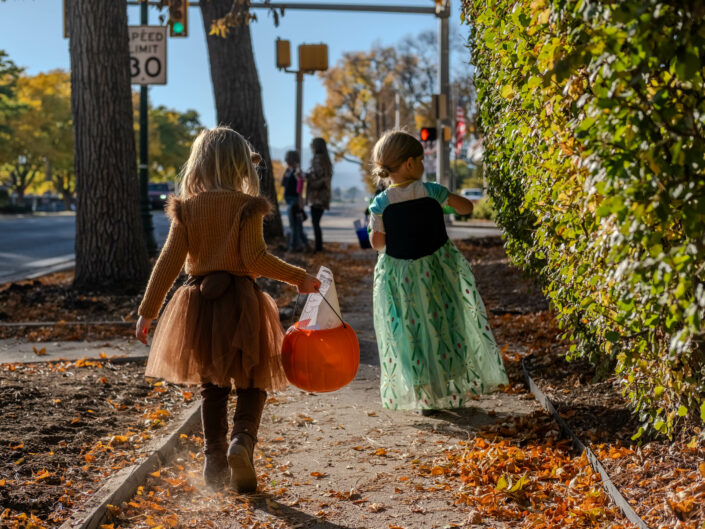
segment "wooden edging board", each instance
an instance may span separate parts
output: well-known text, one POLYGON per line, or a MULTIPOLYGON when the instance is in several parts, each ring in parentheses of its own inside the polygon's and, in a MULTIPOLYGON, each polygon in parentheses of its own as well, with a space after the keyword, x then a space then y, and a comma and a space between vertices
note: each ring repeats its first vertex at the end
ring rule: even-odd
POLYGON ((104 485, 75 513, 61 525, 59 529, 97 529, 106 517, 108 505, 120 505, 131 498, 149 474, 160 468, 166 461, 177 445, 181 435, 192 431, 200 424, 200 402, 195 402, 179 414, 180 425, 165 439, 160 439, 150 446, 148 452, 152 453, 142 462, 122 470, 110 477, 104 485))
POLYGON ((551 414, 565 435, 571 439, 574 445, 581 453, 585 452, 589 463, 593 469, 601 475, 603 487, 612 501, 622 512, 629 521, 641 529, 650 529, 648 525, 641 519, 624 497, 616 486, 612 481, 608 473, 593 451, 580 440, 567 423, 558 413, 551 401, 541 390, 536 383, 531 377, 525 364, 526 359, 522 359, 522 369, 524 377, 530 391, 542 407, 551 414))

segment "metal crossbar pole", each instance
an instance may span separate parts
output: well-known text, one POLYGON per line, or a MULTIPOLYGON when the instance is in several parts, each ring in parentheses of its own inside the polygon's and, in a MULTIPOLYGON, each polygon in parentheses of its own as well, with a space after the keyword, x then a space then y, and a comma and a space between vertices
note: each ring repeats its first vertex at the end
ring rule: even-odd
MULTIPOLYGON (((333 4, 313 3, 293 3, 279 2, 275 3, 257 2, 252 2, 249 7, 259 9, 310 10, 350 11, 388 13, 425 14, 436 14, 436 7, 380 5, 333 4)), ((127 5, 140 5, 146 3, 135 0, 128 0, 127 5)), ((200 7, 200 2, 189 2, 189 7, 200 7)), ((145 2, 151 6, 159 6, 160 2, 145 2)))

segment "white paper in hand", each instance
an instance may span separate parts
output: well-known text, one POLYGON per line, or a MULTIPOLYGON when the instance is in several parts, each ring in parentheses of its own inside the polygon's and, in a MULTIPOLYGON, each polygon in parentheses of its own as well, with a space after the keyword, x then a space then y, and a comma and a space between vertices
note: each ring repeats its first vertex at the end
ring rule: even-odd
POLYGON ((299 320, 299 328, 314 329, 325 329, 338 327, 341 323, 340 319, 337 314, 340 314, 339 303, 332 273, 328 268, 321 266, 316 277, 321 281, 321 286, 318 293, 308 295, 308 297, 299 320), (327 305, 323 300, 323 296, 328 301, 327 305))

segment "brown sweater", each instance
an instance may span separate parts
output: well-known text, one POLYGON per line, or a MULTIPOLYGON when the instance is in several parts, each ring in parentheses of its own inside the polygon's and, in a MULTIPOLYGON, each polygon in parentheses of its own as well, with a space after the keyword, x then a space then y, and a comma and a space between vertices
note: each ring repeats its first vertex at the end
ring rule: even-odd
POLYGON ((198 276, 217 271, 226 271, 236 275, 246 275, 253 278, 264 276, 299 286, 304 282, 306 274, 305 270, 287 263, 268 253, 263 236, 263 216, 270 212, 270 204, 265 199, 231 191, 207 191, 186 199, 171 198, 167 206, 167 214, 171 219, 171 227, 165 244, 152 272, 143 300, 139 308, 139 315, 152 319, 156 317, 167 293, 184 265, 187 273, 198 276))

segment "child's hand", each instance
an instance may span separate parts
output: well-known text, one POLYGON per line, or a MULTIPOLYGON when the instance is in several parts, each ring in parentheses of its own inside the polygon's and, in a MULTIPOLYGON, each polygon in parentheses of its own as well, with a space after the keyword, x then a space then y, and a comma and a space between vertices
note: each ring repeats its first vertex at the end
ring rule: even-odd
POLYGON ((304 294, 312 293, 317 292, 321 285, 320 280, 310 274, 307 274, 305 280, 302 285, 298 287, 299 293, 304 294))
POLYGON ((151 319, 140 316, 137 322, 136 326, 136 330, 135 334, 138 340, 146 345, 148 345, 147 337, 150 326, 153 320, 151 319))

